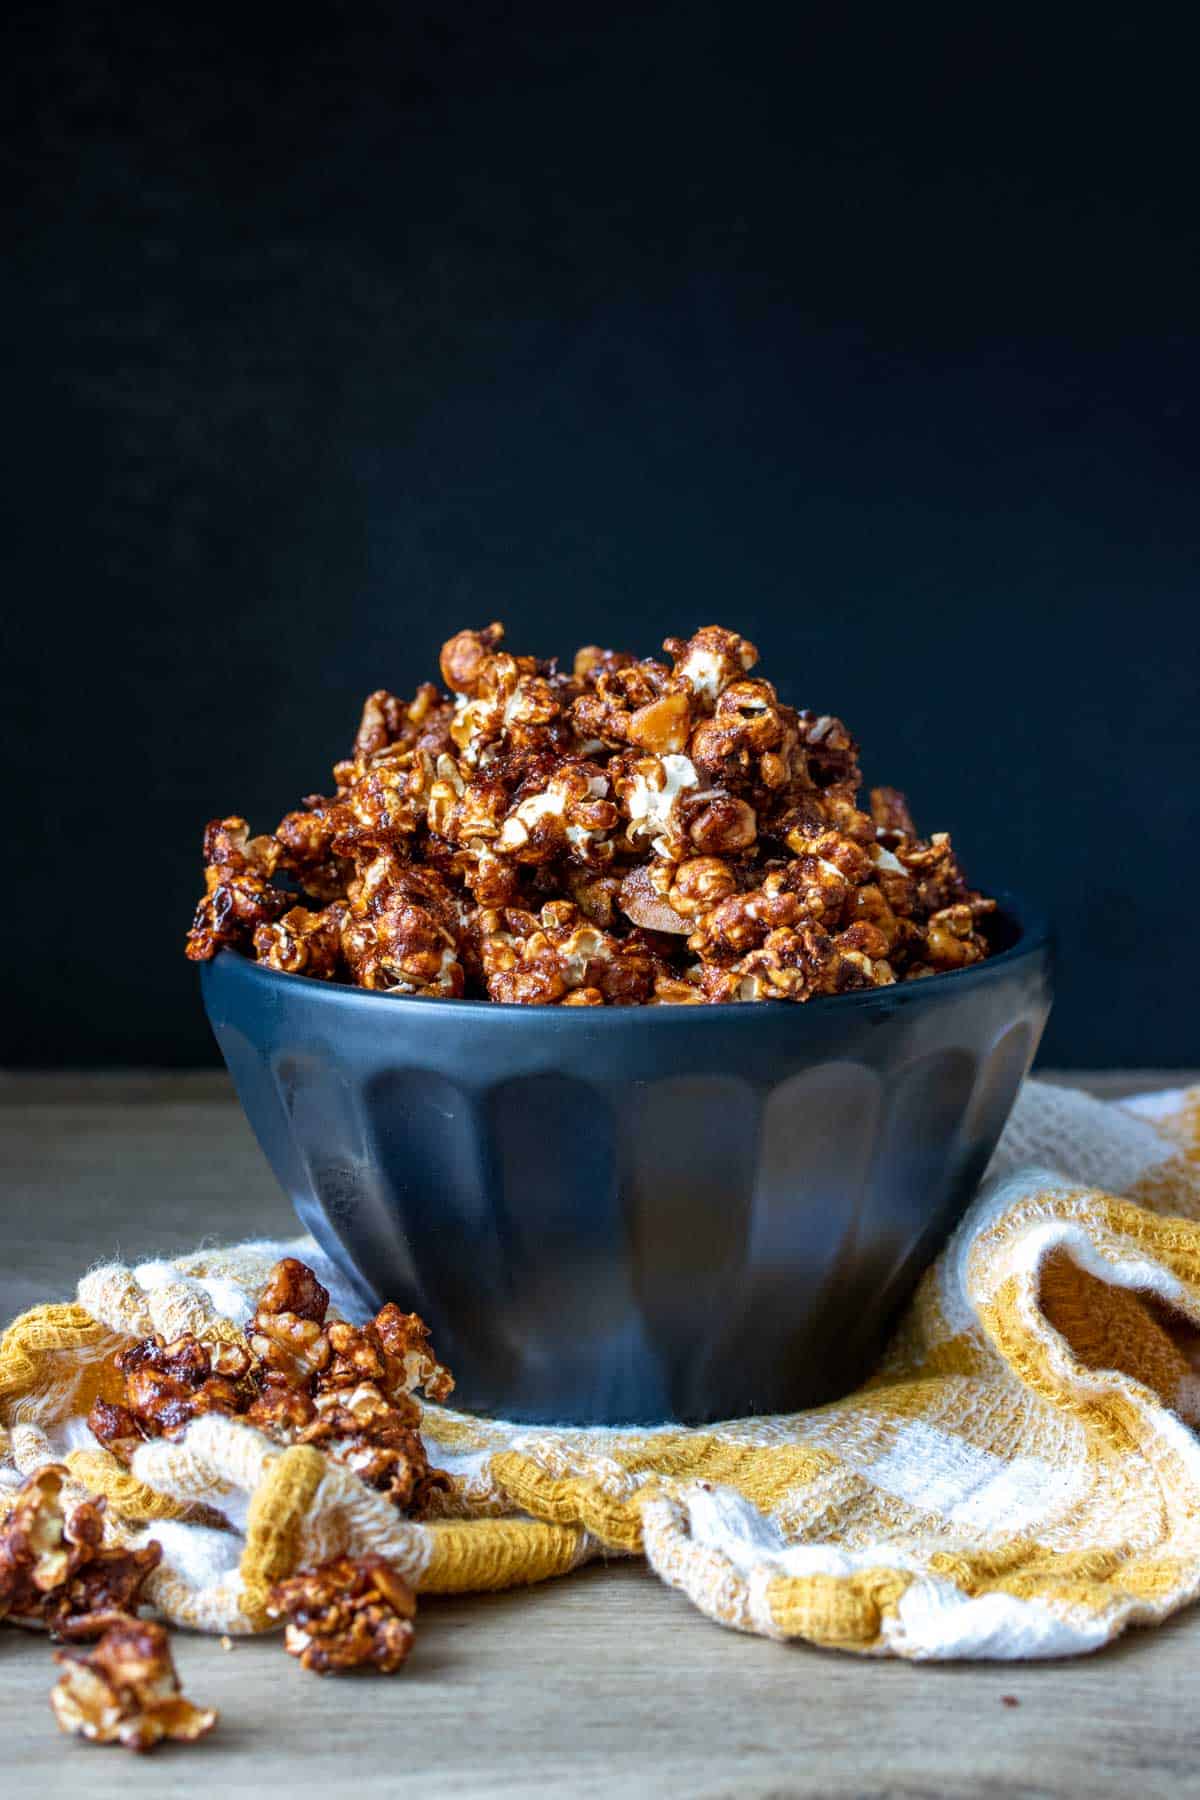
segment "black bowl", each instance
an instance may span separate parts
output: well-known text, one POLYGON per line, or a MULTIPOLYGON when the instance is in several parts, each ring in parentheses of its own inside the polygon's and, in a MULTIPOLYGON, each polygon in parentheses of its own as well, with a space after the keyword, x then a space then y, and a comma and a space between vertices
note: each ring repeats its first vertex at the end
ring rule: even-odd
POLYGON ((253 1130, 304 1224, 368 1302, 393 1299, 427 1319, 465 1409, 531 1422, 694 1422, 815 1406, 850 1390, 869 1372, 901 1307, 962 1213, 991 1155, 1043 1030, 1050 1003, 1051 950, 1046 925, 1008 898, 995 922, 997 954, 965 971, 809 1003, 614 1009, 535 1008, 398 998, 270 971, 228 950, 204 969, 204 1002, 253 1130))

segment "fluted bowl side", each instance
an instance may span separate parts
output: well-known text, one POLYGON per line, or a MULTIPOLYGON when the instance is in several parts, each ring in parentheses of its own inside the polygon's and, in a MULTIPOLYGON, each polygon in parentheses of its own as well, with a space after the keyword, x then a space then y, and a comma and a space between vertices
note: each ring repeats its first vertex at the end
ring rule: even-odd
POLYGON ((967 971, 810 1003, 691 1008, 546 1009, 396 998, 272 972, 228 950, 202 971, 205 1006, 253 1130, 303 1223, 368 1302, 393 1299, 427 1319, 440 1355, 457 1373, 456 1405, 527 1422, 627 1423, 692 1422, 814 1406, 850 1390, 871 1368, 903 1302, 956 1223, 989 1160, 1040 1038, 1051 1003, 1051 945, 1045 923, 1008 897, 999 918, 999 953, 967 971))

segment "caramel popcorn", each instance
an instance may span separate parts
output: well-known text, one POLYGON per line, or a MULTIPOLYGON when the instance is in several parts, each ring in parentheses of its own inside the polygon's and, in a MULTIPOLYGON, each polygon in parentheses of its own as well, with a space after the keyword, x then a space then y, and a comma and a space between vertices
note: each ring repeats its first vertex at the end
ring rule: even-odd
POLYGON ((273 1617, 285 1619, 285 1648, 307 1671, 322 1675, 358 1668, 372 1668, 382 1673, 394 1673, 406 1659, 413 1645, 416 1599, 410 1587, 384 1558, 374 1555, 359 1558, 337 1557, 276 1584, 268 1593, 267 1609, 273 1617))
MULTIPOLYGON (((920 838, 903 793, 877 786, 861 810, 858 746, 839 718, 789 706, 756 670, 758 650, 741 635, 715 625, 664 643, 669 663, 590 645, 578 650, 569 675, 552 662, 507 652, 500 623, 453 635, 440 652, 444 691, 427 682, 407 704, 383 688, 368 696, 350 757, 334 766, 335 794, 310 796, 269 835, 252 837, 240 816, 213 821, 205 835, 206 887, 186 947, 194 961, 231 946, 280 972, 354 984, 389 995, 573 1007, 799 1001, 961 969, 989 955, 986 920, 995 903, 968 888, 946 833, 920 838)), ((281 1372, 290 1357, 304 1380, 320 1370, 299 1347, 305 1333, 281 1324, 267 1358, 281 1372)))
POLYGON ((177 1437, 200 1413, 217 1412, 233 1415, 243 1410, 249 1396, 245 1381, 251 1369, 250 1353, 232 1345, 210 1349, 189 1333, 169 1343, 158 1336, 137 1342, 119 1354, 115 1363, 125 1382, 125 1404, 96 1400, 89 1416, 89 1426, 99 1441, 126 1462, 142 1439, 157 1436, 177 1437))
POLYGON ((157 1337, 140 1341, 119 1354, 116 1365, 124 1381, 124 1402, 96 1400, 87 1420, 95 1438, 127 1464, 140 1443, 155 1436, 178 1437, 199 1414, 216 1411, 240 1418, 284 1444, 313 1443, 410 1514, 421 1515, 449 1480, 430 1466, 420 1434, 421 1409, 415 1393, 442 1402, 454 1388, 453 1376, 435 1358, 424 1321, 389 1302, 363 1327, 326 1317, 330 1295, 307 1265, 289 1256, 272 1268, 246 1332, 247 1345, 206 1345, 187 1333, 169 1344, 157 1337))
POLYGON ((136 1751, 147 1751, 164 1739, 193 1741, 211 1731, 218 1717, 214 1710, 197 1708, 182 1696, 164 1628, 152 1622, 128 1619, 111 1625, 90 1651, 68 1650, 55 1653, 63 1671, 50 1699, 60 1730, 104 1744, 117 1743, 136 1751))
POLYGON ((84 1500, 68 1512, 61 1501, 66 1469, 48 1463, 26 1479, 0 1532, 0 1616, 16 1623, 46 1627, 57 1637, 77 1639, 97 1636, 117 1618, 136 1612, 143 1582, 162 1557, 160 1546, 153 1541, 138 1549, 103 1545, 105 1500, 84 1500))

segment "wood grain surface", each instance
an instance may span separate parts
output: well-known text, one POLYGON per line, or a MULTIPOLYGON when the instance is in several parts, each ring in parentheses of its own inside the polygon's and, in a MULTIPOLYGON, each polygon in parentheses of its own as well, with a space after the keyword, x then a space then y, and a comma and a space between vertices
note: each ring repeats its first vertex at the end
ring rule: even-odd
MULTIPOLYGON (((0 1633, 0 1791, 17 1795, 290 1796, 438 1795, 731 1796, 1137 1795, 1142 1800, 1200 1791, 1200 1717, 1196 1704, 1200 1613, 1185 1614, 1154 1633, 1134 1633, 1092 1658, 1036 1665, 906 1666, 746 1638, 714 1627, 638 1565, 615 1562, 530 1591, 423 1602, 417 1650, 404 1674, 392 1680, 321 1680, 303 1675, 273 1639, 239 1643, 226 1652, 216 1640, 177 1635, 176 1656, 190 1697, 221 1709, 219 1731, 201 1746, 164 1750, 144 1759, 59 1738, 46 1701, 54 1673, 46 1643, 15 1630, 0 1633)), ((0 1315, 70 1291, 80 1270, 95 1259, 175 1252, 203 1240, 291 1233, 295 1223, 219 1076, 7 1077, 0 1084, 0 1179, 3 1191, 0 1315)), ((1075 1078, 1105 1094, 1196 1079, 1176 1073, 1075 1078)))

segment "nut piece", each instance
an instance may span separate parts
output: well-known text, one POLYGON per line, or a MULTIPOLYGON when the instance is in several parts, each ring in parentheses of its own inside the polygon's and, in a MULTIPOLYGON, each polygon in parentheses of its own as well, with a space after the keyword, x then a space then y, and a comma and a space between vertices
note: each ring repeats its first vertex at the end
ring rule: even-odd
POLYGON ((286 1619, 285 1647, 309 1673, 326 1674, 357 1668, 373 1668, 384 1674, 395 1672, 408 1657, 414 1638, 415 1595, 405 1579, 381 1556, 371 1555, 362 1558, 336 1557, 274 1585, 267 1595, 267 1609, 272 1617, 286 1619))
POLYGON ((130 1620, 111 1625, 91 1651, 66 1650, 55 1653, 63 1672, 51 1694, 51 1704, 61 1731, 101 1743, 119 1743, 133 1751, 145 1752, 164 1739, 192 1742, 210 1731, 218 1720, 215 1710, 197 1708, 182 1696, 164 1628, 152 1622, 130 1620))

